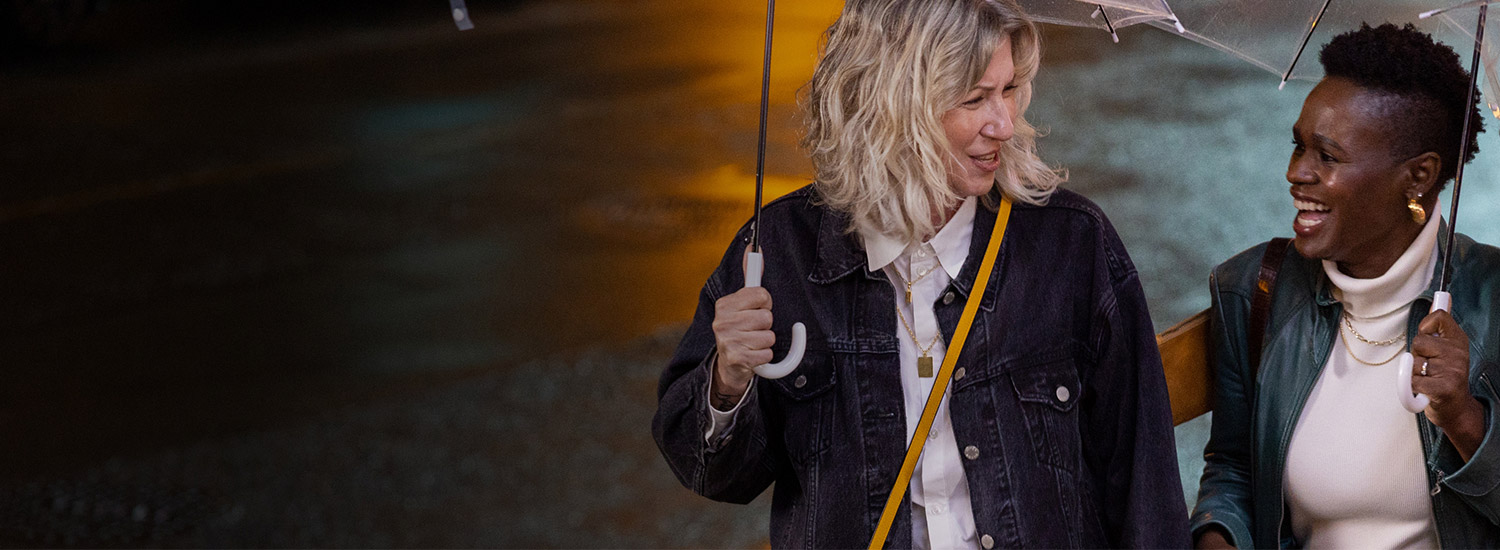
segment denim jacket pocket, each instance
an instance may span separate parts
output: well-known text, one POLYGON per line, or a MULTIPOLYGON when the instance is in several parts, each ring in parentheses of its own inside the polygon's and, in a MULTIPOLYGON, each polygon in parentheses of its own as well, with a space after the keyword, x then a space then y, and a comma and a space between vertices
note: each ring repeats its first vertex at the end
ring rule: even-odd
POLYGON ((836 383, 836 370, 833 359, 828 354, 808 351, 799 366, 784 378, 765 381, 774 388, 781 403, 779 410, 781 414, 783 441, 790 457, 797 463, 807 463, 828 447, 831 436, 831 419, 836 383))
POLYGON ((1073 358, 1066 350, 1052 350, 1021 359, 1008 373, 1024 416, 1036 458, 1043 463, 1073 471, 1081 454, 1081 446, 1076 407, 1081 389, 1078 375, 1073 358))

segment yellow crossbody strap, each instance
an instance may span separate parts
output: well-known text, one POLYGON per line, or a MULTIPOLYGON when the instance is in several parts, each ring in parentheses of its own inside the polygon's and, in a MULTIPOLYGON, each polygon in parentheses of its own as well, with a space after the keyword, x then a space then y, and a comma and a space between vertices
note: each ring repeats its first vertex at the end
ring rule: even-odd
POLYGON ((1007 226, 1012 204, 1008 197, 1004 197, 999 207, 995 224, 971 292, 967 300, 960 320, 928 398, 922 415, 906 453, 901 469, 884 507, 883 512, 869 546, 869 550, 878 550, 883 548, 920 456, 937 411, 951 379, 952 372, 966 341, 967 336, 987 286, 1007 226))

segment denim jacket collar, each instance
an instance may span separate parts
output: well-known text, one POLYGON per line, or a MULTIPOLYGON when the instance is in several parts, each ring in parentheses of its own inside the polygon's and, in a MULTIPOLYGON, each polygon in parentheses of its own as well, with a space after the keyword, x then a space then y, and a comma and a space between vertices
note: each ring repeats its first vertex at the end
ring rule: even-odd
POLYGON ((859 245, 857 237, 850 229, 850 221, 848 216, 830 209, 818 209, 822 213, 816 240, 816 256, 808 280, 816 284, 829 284, 858 271, 864 272, 867 277, 876 277, 865 268, 865 253, 859 245))

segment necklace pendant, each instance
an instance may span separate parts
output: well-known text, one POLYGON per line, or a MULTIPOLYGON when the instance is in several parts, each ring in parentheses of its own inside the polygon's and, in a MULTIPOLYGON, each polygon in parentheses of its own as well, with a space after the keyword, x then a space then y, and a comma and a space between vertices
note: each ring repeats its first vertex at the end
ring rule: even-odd
POLYGON ((932 357, 924 356, 918 358, 917 367, 919 377, 924 378, 934 378, 933 363, 932 357))
POLYGON ((905 293, 905 299, 908 304, 912 303, 912 290, 909 284, 905 293))

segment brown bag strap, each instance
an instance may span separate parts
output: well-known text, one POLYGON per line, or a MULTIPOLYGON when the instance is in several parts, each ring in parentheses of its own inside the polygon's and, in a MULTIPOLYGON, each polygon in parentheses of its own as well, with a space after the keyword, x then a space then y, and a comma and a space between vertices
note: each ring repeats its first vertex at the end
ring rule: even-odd
POLYGON ((1250 378, 1249 387, 1253 388, 1258 375, 1262 349, 1278 273, 1286 253, 1290 239, 1286 238, 1274 238, 1269 243, 1264 253, 1259 269, 1256 287, 1251 306, 1250 324, 1248 328, 1249 340, 1250 378))

